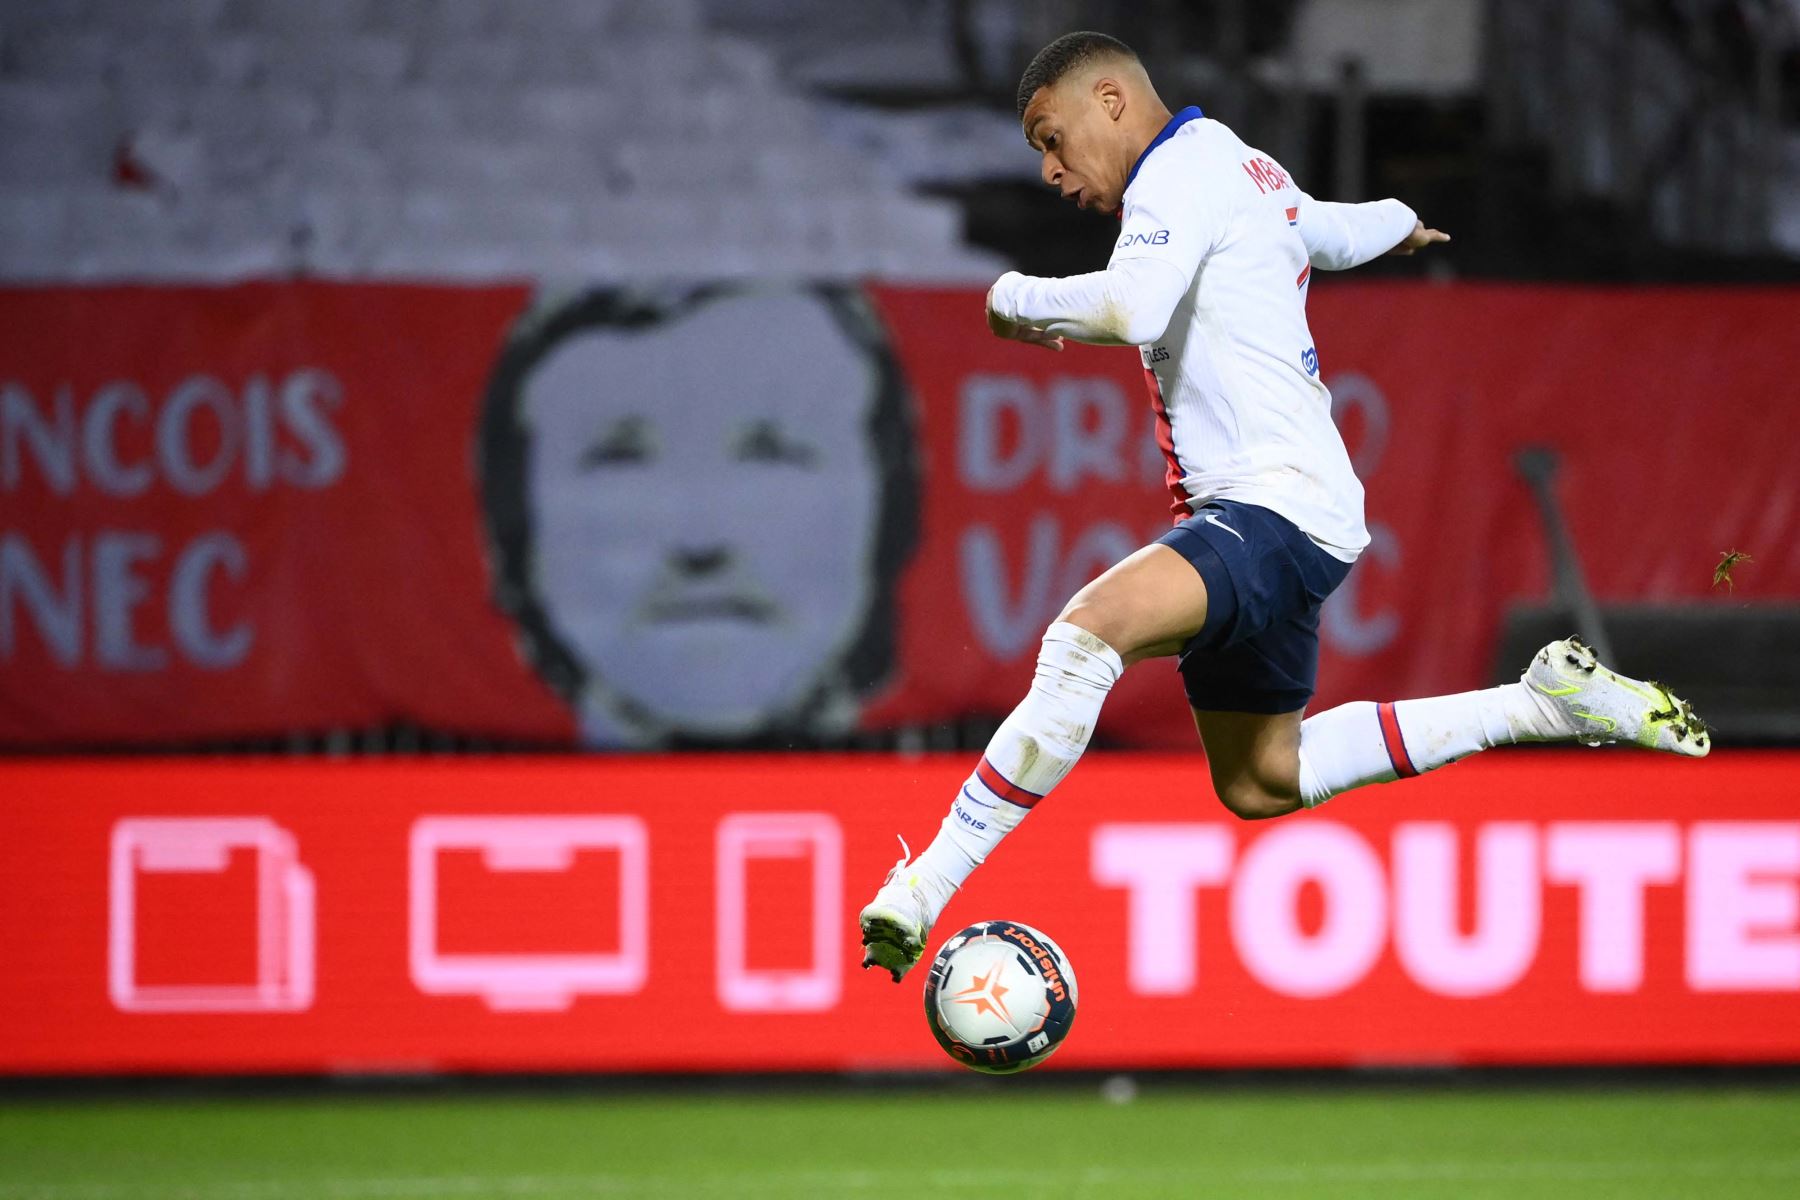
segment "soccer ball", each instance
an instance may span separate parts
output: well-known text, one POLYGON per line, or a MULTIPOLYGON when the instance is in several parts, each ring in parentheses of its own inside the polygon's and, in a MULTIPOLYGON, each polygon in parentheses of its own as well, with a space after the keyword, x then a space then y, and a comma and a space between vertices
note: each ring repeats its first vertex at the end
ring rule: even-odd
POLYGON ((1025 1071, 1046 1059, 1067 1036, 1076 1011, 1078 986, 1063 950, 1041 932, 1020 922, 986 921, 964 928, 946 941, 933 962, 925 984, 924 999, 929 1026, 942 1048, 961 1064, 976 1071, 999 1074, 1025 1071))

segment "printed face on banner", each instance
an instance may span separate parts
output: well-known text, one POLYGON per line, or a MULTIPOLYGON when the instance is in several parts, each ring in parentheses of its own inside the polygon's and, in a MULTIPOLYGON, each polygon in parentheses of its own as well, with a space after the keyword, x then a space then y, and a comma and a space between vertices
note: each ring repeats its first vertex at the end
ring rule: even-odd
POLYGON ((596 744, 635 744, 669 735, 729 739, 829 722, 849 705, 843 662, 866 632, 880 587, 879 539, 884 507, 883 449, 875 444, 882 374, 869 348, 853 339, 824 294, 795 291, 718 294, 647 321, 581 323, 554 340, 522 376, 517 403, 526 444, 523 490, 532 551, 527 568, 545 624, 583 676, 577 700, 586 740, 596 744))

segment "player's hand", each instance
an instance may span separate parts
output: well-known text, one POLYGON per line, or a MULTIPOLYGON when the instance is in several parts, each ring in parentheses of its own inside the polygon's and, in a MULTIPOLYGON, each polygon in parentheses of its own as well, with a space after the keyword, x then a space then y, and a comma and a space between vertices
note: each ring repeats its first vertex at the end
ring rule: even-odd
POLYGON ((1014 322, 998 314, 993 308, 993 290, 991 287, 987 297, 987 322, 991 333, 998 337, 1041 346, 1060 353, 1064 346, 1063 337, 1035 327, 1014 322))
POLYGON ((1427 228, 1422 221, 1416 220, 1414 230, 1388 253, 1392 255, 1409 256, 1433 243, 1446 242, 1451 240, 1449 235, 1435 229, 1427 228))

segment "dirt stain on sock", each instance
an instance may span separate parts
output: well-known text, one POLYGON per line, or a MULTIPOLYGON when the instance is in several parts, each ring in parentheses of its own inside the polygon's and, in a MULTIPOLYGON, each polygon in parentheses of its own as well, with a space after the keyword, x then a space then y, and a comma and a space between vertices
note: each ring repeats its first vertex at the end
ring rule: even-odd
POLYGON ((1018 780, 1026 779, 1041 756, 1041 749, 1036 739, 1025 735, 1021 738, 1020 757, 1020 764, 1018 770, 1018 780))
POLYGON ((1078 631, 1074 639, 1075 643, 1094 654, 1104 653, 1110 650, 1104 641, 1096 636, 1086 631, 1078 631))

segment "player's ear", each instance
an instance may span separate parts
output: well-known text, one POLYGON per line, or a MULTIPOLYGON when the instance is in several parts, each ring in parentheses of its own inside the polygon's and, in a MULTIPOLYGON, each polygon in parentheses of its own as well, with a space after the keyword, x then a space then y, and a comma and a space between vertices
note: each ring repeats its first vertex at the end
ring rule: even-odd
POLYGON ((1094 83, 1094 95, 1112 121, 1118 121, 1123 114, 1126 102, 1123 89, 1117 80, 1103 76, 1094 83))

